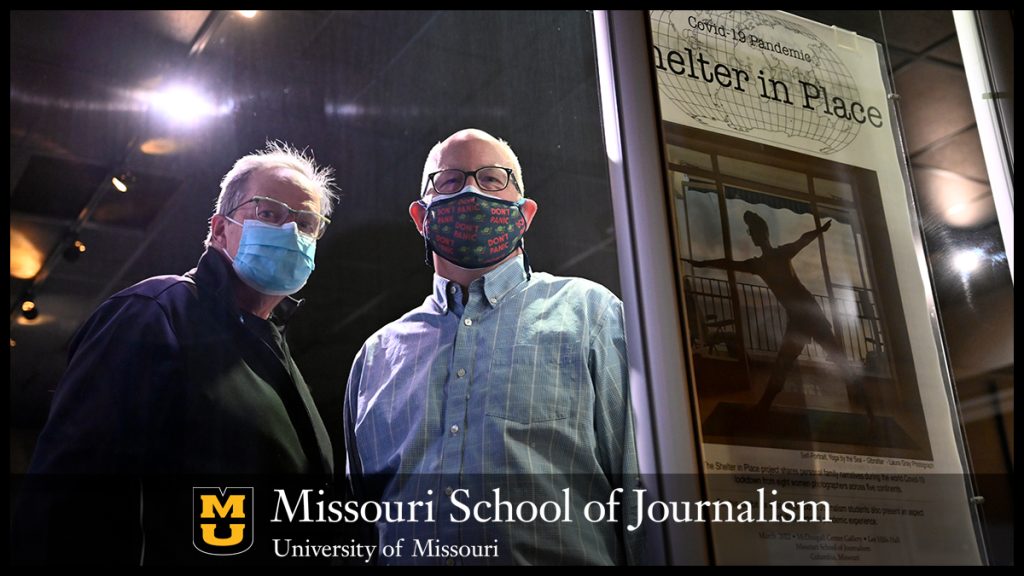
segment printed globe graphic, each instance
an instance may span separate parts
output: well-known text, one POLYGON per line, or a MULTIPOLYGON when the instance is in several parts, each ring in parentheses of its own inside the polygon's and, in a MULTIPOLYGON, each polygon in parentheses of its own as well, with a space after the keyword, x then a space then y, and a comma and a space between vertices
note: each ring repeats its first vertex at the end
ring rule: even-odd
POLYGON ((765 13, 744 10, 726 11, 680 11, 664 10, 651 12, 653 42, 663 54, 671 50, 685 55, 688 48, 695 61, 699 53, 709 62, 708 67, 722 64, 750 75, 739 91, 734 81, 728 88, 717 82, 659 70, 658 75, 662 95, 687 115, 700 123, 754 135, 759 131, 785 134, 797 148, 832 154, 848 146, 857 136, 861 124, 825 112, 825 93, 829 102, 838 97, 845 102, 860 101, 859 94, 851 74, 830 46, 800 26, 765 13), (809 61, 794 55, 781 53, 752 44, 752 37, 771 45, 779 45, 809 56, 809 61), (823 89, 818 96, 807 101, 801 82, 823 89))

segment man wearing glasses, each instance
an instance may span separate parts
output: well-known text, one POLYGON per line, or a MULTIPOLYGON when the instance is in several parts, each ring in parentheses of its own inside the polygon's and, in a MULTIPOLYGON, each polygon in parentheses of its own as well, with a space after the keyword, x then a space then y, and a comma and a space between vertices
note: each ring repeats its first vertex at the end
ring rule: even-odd
MULTIPOLYGON (((202 476, 212 482, 227 481, 225 475, 240 475, 249 482, 292 475, 330 476, 333 472, 332 449, 323 423, 284 338, 284 325, 301 302, 289 297, 304 286, 313 268, 317 240, 324 234, 334 199, 332 172, 285 144, 269 143, 265 150, 240 158, 224 178, 198 267, 182 275, 149 278, 112 296, 90 317, 70 344, 69 365, 55 392, 49 416, 34 453, 29 472, 42 479, 67 478, 67 483, 50 490, 29 490, 21 503, 21 517, 29 521, 15 528, 17 538, 26 542, 20 558, 36 561, 159 563, 163 561, 204 558, 192 548, 191 488, 176 519, 186 524, 167 523, 170 518, 153 512, 172 505, 147 484, 154 478, 202 476)), ((223 543, 229 531, 225 528, 207 540, 223 543)))
POLYGON ((621 302, 606 288, 584 279, 557 277, 530 269, 522 239, 537 211, 537 202, 525 197, 521 167, 509 144, 472 128, 458 132, 432 148, 425 163, 420 199, 411 204, 408 212, 424 240, 427 262, 435 271, 432 293, 423 304, 371 336, 357 355, 348 382, 344 416, 350 481, 357 499, 387 502, 430 501, 435 521, 377 522, 380 544, 404 547, 400 553, 380 558, 383 563, 618 564, 637 560, 639 533, 628 533, 623 526, 635 522, 636 452, 631 411, 621 302), (616 500, 616 522, 589 522, 583 515, 586 502, 616 500))

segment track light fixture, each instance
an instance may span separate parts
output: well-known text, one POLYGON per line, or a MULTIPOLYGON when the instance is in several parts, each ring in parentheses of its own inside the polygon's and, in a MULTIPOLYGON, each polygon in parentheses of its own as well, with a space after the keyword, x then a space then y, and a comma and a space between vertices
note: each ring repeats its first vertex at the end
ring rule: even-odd
POLYGON ((86 250, 86 246, 80 239, 75 239, 65 250, 63 254, 66 261, 75 262, 86 250))
POLYGON ((22 316, 28 320, 33 320, 37 318, 39 313, 34 298, 32 291, 27 291, 22 302, 21 307, 22 316))
POLYGON ((124 193, 127 192, 130 186, 135 183, 135 176, 128 172, 124 172, 111 178, 111 184, 120 192, 124 193))

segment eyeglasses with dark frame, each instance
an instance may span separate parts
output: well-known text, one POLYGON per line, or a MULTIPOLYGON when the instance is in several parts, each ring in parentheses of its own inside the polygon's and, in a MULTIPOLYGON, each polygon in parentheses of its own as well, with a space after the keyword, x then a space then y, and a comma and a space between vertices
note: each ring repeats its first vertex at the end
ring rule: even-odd
MULTIPOLYGON (((491 192, 503 191, 511 181, 518 192, 522 193, 515 178, 513 169, 499 166, 485 166, 473 171, 467 171, 453 168, 436 171, 428 175, 429 186, 439 195, 449 195, 454 194, 462 190, 468 178, 472 176, 481 190, 491 192)), ((426 195, 430 188, 426 188, 421 195, 426 195)))
POLYGON ((315 239, 321 238, 325 232, 327 225, 331 222, 329 218, 308 210, 296 210, 284 203, 269 197, 261 196, 254 196, 236 206, 224 215, 229 216, 239 209, 251 203, 255 203, 255 220, 276 226, 282 225, 292 216, 300 233, 315 239))

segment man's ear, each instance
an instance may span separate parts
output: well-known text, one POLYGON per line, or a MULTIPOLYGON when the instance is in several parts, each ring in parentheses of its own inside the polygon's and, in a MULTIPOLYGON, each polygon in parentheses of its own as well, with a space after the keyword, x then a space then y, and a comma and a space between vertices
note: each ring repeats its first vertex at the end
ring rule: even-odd
POLYGON ((223 249, 226 249, 227 245, 225 230, 228 222, 224 216, 219 214, 216 214, 211 217, 211 238, 210 243, 223 249))
POLYGON ((538 205, 533 199, 526 198, 521 206, 521 209, 526 220, 527 228, 528 230, 538 209, 538 205))
POLYGON ((409 214, 421 236, 423 235, 423 224, 426 213, 426 208, 421 201, 413 201, 409 207, 409 214))

